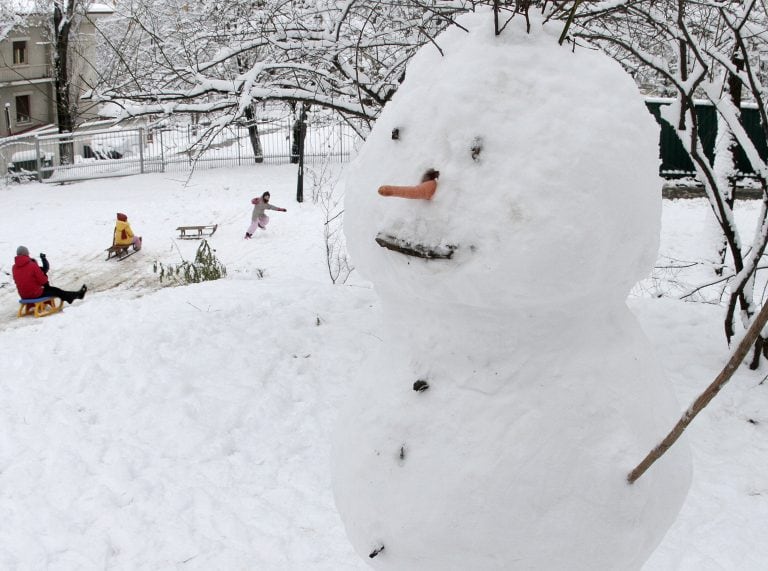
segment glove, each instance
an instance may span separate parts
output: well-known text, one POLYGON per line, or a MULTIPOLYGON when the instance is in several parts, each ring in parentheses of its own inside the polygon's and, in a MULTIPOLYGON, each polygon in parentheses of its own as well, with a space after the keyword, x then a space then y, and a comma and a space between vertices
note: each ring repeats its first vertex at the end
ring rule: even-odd
POLYGON ((47 273, 50 267, 49 263, 45 254, 44 253, 40 253, 40 257, 41 259, 42 265, 41 269, 43 273, 47 275, 47 273))

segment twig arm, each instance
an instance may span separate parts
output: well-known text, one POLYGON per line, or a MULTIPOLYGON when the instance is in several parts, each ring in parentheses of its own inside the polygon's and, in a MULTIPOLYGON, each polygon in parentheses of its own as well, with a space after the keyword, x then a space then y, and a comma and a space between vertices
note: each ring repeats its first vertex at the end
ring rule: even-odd
POLYGON ((691 422, 709 403, 729 381, 736 370, 744 359, 768 320, 768 304, 765 304, 755 318, 741 341, 732 354, 727 364, 716 378, 694 402, 686 411, 666 437, 631 471, 627 477, 628 482, 632 484, 647 471, 650 466, 664 454, 678 439, 691 422))

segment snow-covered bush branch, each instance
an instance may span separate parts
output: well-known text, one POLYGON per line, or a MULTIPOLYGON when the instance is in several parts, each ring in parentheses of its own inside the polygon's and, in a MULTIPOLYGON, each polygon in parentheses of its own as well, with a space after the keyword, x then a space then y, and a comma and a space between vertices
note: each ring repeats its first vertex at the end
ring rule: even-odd
POLYGON ((354 269, 346 249, 346 243, 343 231, 343 193, 338 192, 339 173, 328 161, 324 161, 318 167, 308 171, 312 179, 312 201, 320 204, 323 214, 323 239, 325 247, 325 261, 329 276, 333 284, 345 283, 354 269))
POLYGON ((202 240, 196 252, 194 261, 183 260, 178 264, 164 264, 158 261, 153 262, 153 272, 158 274, 160 282, 168 279, 169 285, 185 285, 220 279, 227 275, 226 266, 216 257, 214 248, 213 250, 206 240, 202 240))

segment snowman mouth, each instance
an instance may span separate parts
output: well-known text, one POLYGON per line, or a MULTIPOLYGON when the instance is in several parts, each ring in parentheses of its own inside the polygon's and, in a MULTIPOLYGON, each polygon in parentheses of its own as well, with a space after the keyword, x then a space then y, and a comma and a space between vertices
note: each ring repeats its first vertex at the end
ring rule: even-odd
POLYGON ((379 232, 375 239, 380 246, 407 256, 416 257, 429 260, 434 259, 451 259, 457 247, 456 245, 448 244, 429 245, 416 243, 399 238, 389 233, 379 232))

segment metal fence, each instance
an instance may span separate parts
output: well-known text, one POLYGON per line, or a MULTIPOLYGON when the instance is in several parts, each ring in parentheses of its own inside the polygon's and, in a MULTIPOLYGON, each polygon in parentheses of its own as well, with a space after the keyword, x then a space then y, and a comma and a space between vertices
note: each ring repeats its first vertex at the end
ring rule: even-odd
MULTIPOLYGON (((660 126, 660 156, 661 160, 660 173, 662 177, 670 179, 696 176, 696 171, 688 153, 683 146, 675 130, 660 117, 662 106, 671 104, 674 100, 646 100, 646 105, 660 126)), ((711 104, 702 102, 695 105, 698 132, 702 143, 703 151, 711 164, 714 160, 716 135, 717 135, 717 112, 711 104)), ((768 159, 768 142, 761 126, 759 113, 757 109, 744 103, 740 111, 740 121, 762 159, 768 159)), ((736 151, 736 169, 738 177, 748 177, 756 175, 743 149, 739 146, 736 151)))
MULTIPOLYGON (((152 129, 134 128, 82 131, 74 134, 15 137, 0 141, 0 177, 6 174, 12 180, 36 179, 45 182, 58 182, 155 172, 175 172, 259 163, 276 164, 297 162, 296 122, 291 118, 255 124, 261 153, 256 157, 248 127, 244 125, 230 125, 220 130, 199 153, 196 144, 206 125, 186 125, 152 129)), ((319 161, 347 161, 362 141, 351 125, 333 120, 308 120, 304 149, 305 163, 310 165, 319 161)), ((661 100, 648 100, 645 104, 660 124, 661 177, 672 178, 695 175, 695 169, 673 129, 659 118, 661 106, 669 102, 661 100)), ((697 104, 696 109, 705 153, 712 161, 716 129, 716 115, 712 105, 697 104)), ((741 109, 741 120, 762 157, 768 157, 768 145, 756 110, 746 106, 741 109)), ((737 150, 737 170, 744 176, 754 175, 742 149, 737 150)))
MULTIPOLYGON (((206 126, 188 125, 153 129, 137 128, 119 128, 13 139, 0 144, 0 173, 7 173, 12 180, 32 179, 50 183, 157 172, 175 172, 261 163, 282 164, 298 161, 297 129, 294 121, 287 119, 256 124, 251 130, 245 125, 232 125, 222 128, 201 147, 198 139, 206 126), (254 141, 258 142, 258 155, 254 150, 254 141)), ((304 163, 311 164, 321 161, 341 162, 348 160, 361 139, 350 125, 336 121, 307 121, 304 145, 304 163)))

